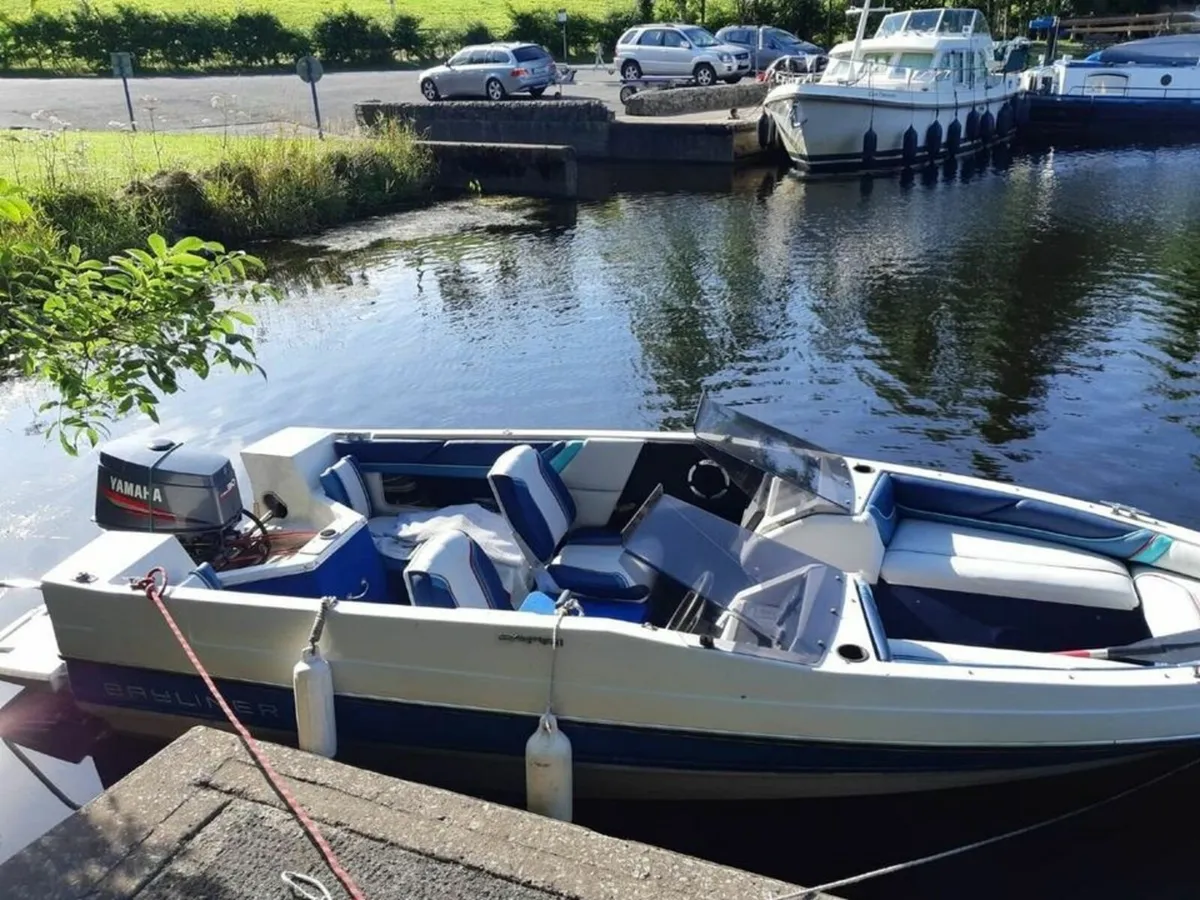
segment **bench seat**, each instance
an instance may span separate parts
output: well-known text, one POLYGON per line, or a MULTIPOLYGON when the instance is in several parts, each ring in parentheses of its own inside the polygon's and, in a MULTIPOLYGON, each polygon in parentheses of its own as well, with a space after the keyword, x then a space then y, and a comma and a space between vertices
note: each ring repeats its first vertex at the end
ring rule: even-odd
POLYGON ((879 578, 890 585, 958 593, 975 594, 1125 611, 1139 607, 1138 593, 1126 566, 1112 558, 1065 545, 958 525, 919 519, 902 519, 896 526, 883 559, 879 578))
POLYGON ((1160 569, 1143 566, 1132 566, 1131 570, 1135 588, 1141 600, 1145 619, 1151 635, 1157 637, 1176 634, 1200 629, 1200 581, 1160 569))

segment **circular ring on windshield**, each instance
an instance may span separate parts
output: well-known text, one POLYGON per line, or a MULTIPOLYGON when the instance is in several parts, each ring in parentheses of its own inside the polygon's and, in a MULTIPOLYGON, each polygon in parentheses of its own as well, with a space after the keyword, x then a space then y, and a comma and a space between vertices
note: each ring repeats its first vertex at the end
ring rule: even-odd
MULTIPOLYGON (((729 475, 718 463, 710 459, 701 459, 689 469, 686 480, 689 488, 694 495, 701 499, 711 501, 719 499, 728 492, 731 482, 729 475), (722 483, 717 491, 709 493, 702 492, 697 486, 696 482, 698 474, 703 471, 710 471, 714 468, 719 473, 722 483)), ((704 482, 711 479, 703 478, 704 482)))

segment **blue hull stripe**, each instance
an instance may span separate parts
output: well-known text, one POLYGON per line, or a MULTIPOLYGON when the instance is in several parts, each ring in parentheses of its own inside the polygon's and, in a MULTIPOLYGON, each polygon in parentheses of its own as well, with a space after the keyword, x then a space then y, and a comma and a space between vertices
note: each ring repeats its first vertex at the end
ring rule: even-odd
MULTIPOLYGON (((571 740, 576 763, 627 766, 643 769, 785 774, 962 772, 1012 770, 1115 760, 1147 752, 1147 746, 1117 746, 1014 748, 932 748, 779 740, 718 736, 702 733, 560 720, 560 725, 571 740)), ((430 750, 464 751, 523 758, 525 744, 536 723, 536 716, 488 712, 343 696, 335 698, 339 739, 345 742, 382 744, 430 750)), ((215 720, 223 716, 198 676, 73 660, 67 661, 72 692, 80 702, 215 720)), ((220 679, 218 686, 245 725, 295 733, 294 701, 289 688, 220 679)))

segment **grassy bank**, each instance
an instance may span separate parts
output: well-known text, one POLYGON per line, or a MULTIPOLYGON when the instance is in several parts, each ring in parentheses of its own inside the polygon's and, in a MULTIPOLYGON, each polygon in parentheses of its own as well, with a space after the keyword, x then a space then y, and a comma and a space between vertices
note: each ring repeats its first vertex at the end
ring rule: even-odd
POLYGON ((0 133, 0 170, 26 192, 38 214, 36 218, 94 257, 144 243, 148 234, 195 235, 236 247, 261 239, 295 237, 416 201, 425 196, 430 174, 430 158, 405 129, 391 128, 371 137, 327 137, 324 141, 296 132, 254 136, 111 132, 46 131, 0 133))
MULTIPOLYGON (((394 6, 387 0, 358 0, 352 5, 355 11, 383 22, 391 22, 396 15, 416 16, 429 28, 451 28, 473 21, 502 30, 509 22, 509 5, 519 12, 542 8, 547 5, 545 0, 511 0, 511 4, 500 0, 396 0, 394 6)), ((121 6, 167 14, 197 12, 232 15, 254 5, 237 0, 90 0, 89 6, 99 11, 112 11, 121 6)), ((262 6, 271 10, 287 28, 308 29, 333 6, 322 0, 289 0, 262 6)), ((571 14, 602 18, 612 11, 628 11, 633 5, 633 0, 556 0, 554 8, 565 8, 571 14)), ((63 14, 79 8, 79 0, 37 0, 33 7, 38 13, 63 14)), ((0 0, 0 16, 19 18, 30 14, 30 0, 0 0)))

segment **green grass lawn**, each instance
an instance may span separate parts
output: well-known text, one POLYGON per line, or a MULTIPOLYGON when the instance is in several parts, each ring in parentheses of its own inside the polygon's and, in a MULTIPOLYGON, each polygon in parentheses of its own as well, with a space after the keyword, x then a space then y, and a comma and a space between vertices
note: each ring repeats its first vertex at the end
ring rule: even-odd
MULTIPOLYGON (((262 239, 294 237, 426 198, 431 164, 427 150, 414 143, 412 133, 398 127, 386 127, 368 136, 328 136, 323 141, 292 128, 252 135, 53 131, 0 133, 0 174, 30 200, 36 215, 24 226, 40 235, 41 242, 75 243, 91 256, 102 257, 128 247, 143 245, 150 233, 194 234, 238 247, 262 239)), ((0 221, 0 246, 9 237, 0 221)))
MULTIPOLYGON (((418 16, 430 28, 460 27, 479 21, 495 29, 504 29, 509 23, 507 0, 396 0, 394 7, 386 0, 357 0, 351 6, 355 11, 390 22, 394 15, 400 13, 418 16)), ((183 12, 193 10, 217 13, 233 13, 243 10, 265 9, 275 13, 286 26, 304 29, 310 27, 325 11, 338 9, 340 5, 322 0, 290 0, 272 4, 228 0, 124 0, 124 5, 166 12, 183 12)), ((600 18, 612 10, 626 10, 632 8, 633 0, 511 0, 511 5, 519 11, 540 9, 555 10, 560 9, 600 18)), ((63 13, 78 7, 78 0, 35 0, 35 10, 48 13, 63 13)), ((0 0, 0 16, 22 17, 30 12, 30 0, 0 0)), ((105 10, 118 6, 117 0, 88 0, 94 8, 105 10)))
MULTIPOLYGON (((165 170, 196 172, 212 168, 224 158, 270 155, 282 140, 318 145, 315 137, 282 132, 278 135, 241 135, 131 132, 114 130, 110 132, 90 131, 35 132, 31 131, 0 132, 0 172, 27 190, 36 191, 50 187, 118 188, 135 180, 165 170)), ((329 135, 320 146, 321 151, 330 151, 358 139, 329 135)))

